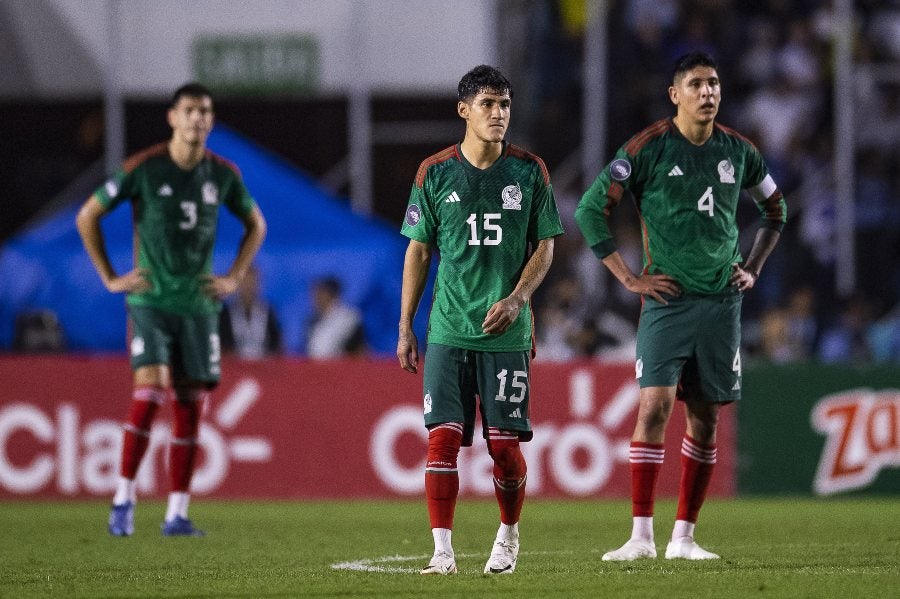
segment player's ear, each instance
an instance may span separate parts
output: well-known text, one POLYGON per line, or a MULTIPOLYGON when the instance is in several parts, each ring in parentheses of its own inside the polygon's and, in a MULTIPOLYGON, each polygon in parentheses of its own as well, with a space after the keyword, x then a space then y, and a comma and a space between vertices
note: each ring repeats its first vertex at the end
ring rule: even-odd
POLYGON ((672 103, 677 106, 679 104, 678 97, 678 89, 674 86, 670 86, 668 89, 669 96, 672 103))
POLYGON ((175 128, 175 108, 174 106, 167 109, 167 122, 170 128, 175 128))
POLYGON ((458 101, 457 110, 459 116, 465 120, 468 119, 471 106, 467 103, 463 101, 458 101))

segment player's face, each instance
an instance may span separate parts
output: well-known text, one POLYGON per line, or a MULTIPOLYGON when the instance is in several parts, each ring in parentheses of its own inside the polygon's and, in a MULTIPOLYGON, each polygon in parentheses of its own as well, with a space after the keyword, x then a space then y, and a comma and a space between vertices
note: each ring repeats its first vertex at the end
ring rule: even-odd
POLYGON ((669 89, 670 99, 677 107, 678 114, 686 117, 698 123, 705 124, 713 121, 717 114, 721 98, 720 82, 716 70, 710 67, 698 66, 684 73, 669 89))
POLYGON ((174 106, 169 109, 168 116, 168 121, 173 131, 173 137, 181 142, 193 145, 204 145, 213 125, 213 110, 211 97, 205 96, 198 97, 182 96, 174 106))
POLYGON ((458 106, 459 116, 467 121, 467 135, 471 134, 481 141, 489 143, 499 143, 504 139, 505 133, 509 124, 511 100, 507 93, 501 94, 489 91, 477 93, 470 102, 459 101, 458 106))

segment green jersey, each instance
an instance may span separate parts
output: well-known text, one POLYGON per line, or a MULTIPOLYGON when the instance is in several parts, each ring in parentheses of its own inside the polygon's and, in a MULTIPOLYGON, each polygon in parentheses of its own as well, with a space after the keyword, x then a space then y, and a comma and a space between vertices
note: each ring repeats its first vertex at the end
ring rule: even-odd
POLYGON ((502 335, 483 334, 481 326, 490 307, 512 292, 530 255, 529 245, 562 234, 563 230, 546 167, 540 158, 506 142, 501 156, 487 169, 478 169, 467 162, 458 144, 423 160, 419 168, 411 193, 402 232, 407 237, 437 247, 440 257, 428 330, 428 342, 479 351, 506 352, 531 349, 532 317, 530 306, 524 306, 517 319, 502 335))
POLYGON ((126 300, 129 305, 151 307, 184 315, 216 313, 221 304, 202 292, 203 276, 211 274, 211 261, 217 226, 219 205, 224 205, 239 218, 247 215, 255 205, 242 181, 236 166, 208 150, 198 165, 189 171, 181 170, 170 157, 165 142, 145 150, 128 159, 121 170, 96 191, 95 195, 104 206, 111 209, 127 199, 131 200, 136 236, 137 266, 146 270, 153 289, 144 293, 130 293, 126 300))
POLYGON ((689 293, 711 294, 720 292, 728 286, 733 264, 742 262, 738 245, 737 208, 741 189, 748 189, 762 215, 762 226, 781 230, 786 220, 786 203, 770 175, 759 152, 750 141, 729 128, 716 124, 712 136, 701 146, 694 145, 682 136, 671 119, 663 119, 636 135, 617 151, 614 159, 599 175, 584 195, 576 211, 576 220, 589 245, 600 259, 615 251, 608 220, 611 211, 620 201, 626 190, 632 192, 640 217, 643 239, 645 273, 671 275, 689 293))

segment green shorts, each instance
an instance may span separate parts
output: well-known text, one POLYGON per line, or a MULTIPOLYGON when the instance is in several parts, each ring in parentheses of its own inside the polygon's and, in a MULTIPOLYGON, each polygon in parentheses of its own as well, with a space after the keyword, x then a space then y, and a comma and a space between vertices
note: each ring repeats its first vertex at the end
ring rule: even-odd
POLYGON ((181 315, 143 306, 128 306, 130 331, 131 335, 130 345, 131 365, 133 369, 151 365, 167 365, 171 367, 174 382, 202 382, 210 389, 218 383, 220 376, 220 343, 218 331, 218 315, 181 315))
POLYGON ((697 400, 725 403, 738 400, 741 396, 740 321, 742 294, 728 292, 718 295, 687 295, 670 299, 667 306, 645 296, 637 333, 636 374, 641 388, 663 386, 678 386, 678 399, 697 400))
POLYGON ((486 439, 488 427, 519 432, 520 441, 531 441, 532 433, 528 414, 529 400, 529 351, 511 352, 489 352, 468 350, 431 343, 427 348, 424 370, 424 418, 426 427, 449 422, 462 422, 464 427, 462 446, 471 446, 474 434, 476 395, 481 399, 478 404, 482 420, 482 434, 486 439))

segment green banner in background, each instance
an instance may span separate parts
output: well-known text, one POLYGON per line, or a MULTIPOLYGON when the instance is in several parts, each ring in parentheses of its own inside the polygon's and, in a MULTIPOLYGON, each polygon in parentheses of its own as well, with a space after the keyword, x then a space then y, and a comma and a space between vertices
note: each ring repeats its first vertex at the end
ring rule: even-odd
POLYGON ((856 367, 812 364, 783 366, 755 366, 745 370, 743 397, 738 406, 738 494, 813 494, 823 496, 854 492, 877 493, 900 493, 900 370, 896 367, 856 367))
POLYGON ((320 76, 320 54, 318 40, 310 35, 260 35, 247 36, 241 35, 225 35, 205 36, 195 39, 192 48, 194 74, 197 79, 217 92, 251 95, 279 93, 304 93, 316 90, 320 76))

